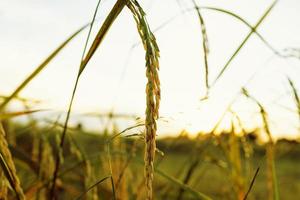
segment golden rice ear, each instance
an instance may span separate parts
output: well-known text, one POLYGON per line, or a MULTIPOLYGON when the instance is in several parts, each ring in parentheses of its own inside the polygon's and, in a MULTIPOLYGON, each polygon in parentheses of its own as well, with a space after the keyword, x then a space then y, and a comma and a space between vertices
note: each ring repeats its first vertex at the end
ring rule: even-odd
POLYGON ((5 137, 5 133, 1 122, 0 123, 0 164, 3 170, 5 176, 9 182, 16 194, 16 198, 19 200, 24 200, 26 199, 22 189, 20 183, 19 179, 17 175, 15 165, 13 161, 12 156, 8 147, 8 144, 5 137))
POLYGON ((155 155, 156 145, 155 139, 156 135, 157 126, 156 121, 159 115, 160 95, 160 82, 158 73, 159 67, 159 49, 155 37, 151 31, 148 24, 143 10, 136 0, 129 0, 127 6, 131 11, 133 15, 136 22, 138 31, 140 36, 143 43, 146 54, 146 76, 148 81, 146 87, 146 112, 145 129, 146 127, 145 142, 146 145, 145 150, 144 160, 145 164, 145 175, 147 195, 147 199, 149 200, 153 199, 153 188, 152 188, 154 172, 154 168, 153 164, 155 155))

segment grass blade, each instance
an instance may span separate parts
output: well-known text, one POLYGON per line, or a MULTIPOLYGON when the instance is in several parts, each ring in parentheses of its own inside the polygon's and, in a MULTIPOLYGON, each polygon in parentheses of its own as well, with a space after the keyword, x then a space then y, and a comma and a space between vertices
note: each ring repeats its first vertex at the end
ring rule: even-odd
POLYGON ((97 14, 101 1, 102 0, 99 0, 96 6, 96 9, 95 9, 93 17, 90 28, 89 29, 88 35, 86 40, 82 56, 81 61, 84 59, 85 54, 87 47, 88 43, 91 33, 95 20, 97 14))
POLYGON ((200 9, 205 9, 220 12, 228 15, 235 18, 244 24, 251 30, 253 30, 253 34, 254 32, 262 42, 272 51, 277 55, 282 56, 271 44, 267 41, 266 40, 259 32, 257 32, 253 26, 244 19, 238 15, 234 13, 227 10, 221 8, 211 7, 200 7, 200 9))
POLYGON ((0 115, 0 120, 4 120, 9 119, 11 118, 20 116, 25 115, 31 114, 33 113, 43 111, 41 110, 30 110, 28 111, 20 111, 16 112, 2 113, 0 115))
POLYGON ((288 77, 289 84, 292 90, 295 103, 297 107, 297 109, 299 120, 300 122, 300 101, 298 92, 292 80, 288 77))
MULTIPOLYGON (((202 9, 205 10, 209 10, 219 12, 230 16, 236 19, 241 22, 245 25, 251 30, 253 30, 253 34, 254 32, 258 37, 266 46, 267 47, 277 55, 281 57, 287 57, 283 55, 270 44, 257 30, 255 30, 253 26, 248 22, 240 16, 230 11, 220 8, 203 6, 199 6, 200 10, 202 9)), ((156 32, 160 30, 166 26, 178 17, 186 13, 191 12, 195 10, 195 8, 189 8, 182 11, 182 12, 168 19, 160 25, 159 26, 155 28, 153 32, 156 32)), ((141 43, 136 43, 131 47, 133 48, 137 46, 141 43)))
POLYGON ((168 175, 162 171, 156 168, 155 173, 159 174, 160 175, 174 184, 185 190, 191 194, 195 197, 200 200, 212 200, 211 198, 204 194, 194 190, 194 189, 171 176, 168 175))
POLYGON ((247 97, 256 103, 260 109, 260 114, 263 122, 263 126, 264 130, 267 134, 269 140, 267 144, 266 143, 267 171, 267 181, 268 195, 270 200, 278 200, 280 199, 279 195, 279 191, 277 179, 275 164, 274 159, 275 161, 275 152, 274 154, 275 148, 275 144, 270 130, 268 116, 263 106, 259 101, 249 94, 249 93, 244 87, 241 92, 247 97))
POLYGON ((69 104, 66 118, 62 134, 58 152, 56 158, 55 170, 53 176, 52 187, 51 185, 50 195, 52 199, 55 199, 55 194, 56 180, 58 175, 60 164, 59 150, 60 151, 62 151, 64 145, 65 137, 67 130, 69 120, 75 95, 79 81, 81 75, 89 61, 101 43, 103 41, 104 37, 115 20, 125 6, 127 2, 128 1, 122 0, 118 0, 108 15, 96 36, 87 54, 83 60, 81 61, 77 77, 74 86, 69 104))
POLYGON ((106 34, 115 20, 127 3, 127 0, 118 0, 115 4, 114 6, 105 20, 99 31, 96 36, 87 54, 81 62, 79 71, 78 76, 82 73, 89 61, 92 57, 95 52, 102 42, 106 34))
POLYGON ((259 172, 260 168, 258 167, 253 177, 249 187, 246 193, 244 198, 242 199, 245 200, 246 200, 253 186, 257 176, 259 172))
POLYGON ((223 74, 229 65, 239 52, 246 43, 250 37, 263 21, 268 15, 274 7, 278 1, 276 0, 271 4, 271 5, 266 11, 253 28, 244 39, 242 42, 234 52, 230 58, 228 60, 219 73, 216 78, 212 83, 211 87, 215 85, 215 84, 218 80, 223 74))
POLYGON ((83 199, 84 196, 91 190, 95 187, 97 186, 106 180, 112 177, 110 176, 112 175, 108 176, 107 176, 98 181, 94 184, 88 188, 88 189, 78 196, 75 200, 78 200, 83 199))

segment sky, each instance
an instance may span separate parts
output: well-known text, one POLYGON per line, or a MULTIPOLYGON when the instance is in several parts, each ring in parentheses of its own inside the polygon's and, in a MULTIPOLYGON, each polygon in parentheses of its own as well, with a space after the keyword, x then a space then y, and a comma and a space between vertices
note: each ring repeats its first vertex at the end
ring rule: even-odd
MULTIPOLYGON (((240 117, 245 127, 250 129, 261 125, 259 110, 254 103, 238 94, 241 87, 246 86, 250 93, 264 105, 269 115, 272 134, 276 137, 299 137, 299 119, 296 112, 296 107, 288 84, 287 77, 293 80, 296 88, 300 88, 300 59, 277 57, 254 33, 217 83, 211 88, 209 99, 200 101, 205 94, 204 64, 200 24, 195 11, 183 12, 193 7, 191 0, 140 0, 140 4, 145 10, 150 28, 154 31, 163 24, 168 23, 154 32, 160 51, 161 106, 158 135, 177 133, 183 129, 192 133, 211 130, 217 122, 231 102, 235 100, 232 108, 240 117)), ((98 0, 53 0, 49 1, 27 0, 0 0, 0 95, 8 95, 62 42, 80 27, 91 20, 98 0)), ((135 22, 130 11, 126 7, 115 22, 101 45, 83 73, 75 99, 72 119, 84 120, 84 127, 101 128, 99 119, 81 118, 86 113, 105 113, 112 110, 116 113, 132 114, 143 117, 145 109, 145 55, 142 45, 136 45, 140 41, 135 22)), ((53 116, 66 110, 74 83, 87 34, 87 30, 75 39, 54 59, 40 75, 31 82, 21 94, 22 97, 38 99, 43 102, 33 108, 49 109, 41 117, 53 116)), ((249 28, 230 16, 214 11, 201 9, 206 26, 210 51, 208 57, 210 83, 214 80, 223 66, 249 32, 249 28)), ((285 53, 284 48, 300 48, 300 0, 281 0, 256 30, 279 52, 285 53)), ((242 17, 252 25, 256 23, 273 1, 246 0, 242 1, 224 0, 197 1, 199 6, 217 7, 231 11, 242 17)), ((92 35, 92 40, 115 1, 102 0, 92 35)), ((227 114, 220 128, 230 128, 231 116, 227 114)), ((126 127, 132 125, 134 121, 120 121, 120 127, 126 127)), ((17 104, 12 104, 11 109, 20 109, 17 104)))

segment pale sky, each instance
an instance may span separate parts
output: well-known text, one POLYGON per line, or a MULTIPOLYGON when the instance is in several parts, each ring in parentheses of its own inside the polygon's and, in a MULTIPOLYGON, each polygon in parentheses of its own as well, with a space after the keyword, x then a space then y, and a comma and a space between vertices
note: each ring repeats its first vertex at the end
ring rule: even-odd
MULTIPOLYGON (((296 112, 291 112, 280 105, 296 110, 292 96, 286 92, 290 90, 286 77, 289 76, 294 82, 297 88, 300 88, 300 60, 295 58, 283 59, 278 57, 264 45, 256 35, 252 36, 211 91, 210 98, 206 101, 200 101, 205 92, 204 81, 204 66, 201 33, 199 21, 195 12, 180 14, 184 10, 192 7, 191 0, 141 0, 140 3, 147 14, 147 18, 152 31, 173 17, 178 16, 162 29, 154 33, 161 51, 160 73, 162 96, 160 113, 163 118, 159 124, 159 134, 173 133, 185 129, 193 133, 203 130, 210 130, 218 120, 228 105, 235 97, 241 86, 247 83, 248 91, 263 104, 269 114, 273 135, 297 137, 299 122, 296 112)), ((97 0, 53 0, 49 1, 27 0, 0 0, 0 95, 8 95, 66 38, 84 24, 92 19, 97 0)), ((81 78, 74 105, 74 115, 82 113, 95 112, 104 113, 114 108, 114 112, 133 114, 143 117, 145 108, 145 69, 144 52, 142 46, 132 47, 139 39, 134 21, 130 12, 126 7, 113 25, 102 44, 88 65, 81 78)), ((40 99, 44 102, 36 108, 47 108, 53 112, 66 110, 78 68, 87 31, 85 31, 68 45, 49 65, 21 94, 21 96, 40 99)), ((244 24, 225 14, 207 10, 201 10, 206 25, 210 49, 209 60, 209 81, 214 80, 221 68, 250 30, 244 24)), ((300 0, 280 0, 258 29, 258 32, 273 46, 281 52, 286 48, 300 48, 300 0)), ((225 0, 197 0, 198 5, 222 8, 236 13, 254 25, 273 1, 245 0, 241 1, 225 0)), ((238 113, 248 129, 260 124, 258 109, 251 101, 240 97, 232 107, 238 113)), ((94 37, 115 1, 102 0, 97 16, 98 20, 94 26, 92 38, 94 37)), ((85 127, 100 127, 99 121, 86 120, 85 127)), ((130 126, 134 122, 122 122, 120 126, 130 126)), ((221 127, 228 127, 230 120, 226 119, 221 127)))

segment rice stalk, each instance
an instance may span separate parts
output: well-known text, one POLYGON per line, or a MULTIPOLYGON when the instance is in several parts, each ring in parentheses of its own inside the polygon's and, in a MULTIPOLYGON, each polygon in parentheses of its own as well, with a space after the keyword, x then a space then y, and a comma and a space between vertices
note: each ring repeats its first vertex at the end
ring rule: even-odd
POLYGON ((284 50, 283 48, 283 53, 282 57, 287 58, 293 58, 300 59, 300 48, 285 48, 284 50))
POLYGON ((8 147, 8 143, 6 142, 5 133, 1 122, 0 125, 0 162, 3 172, 8 180, 11 186, 15 192, 18 200, 24 200, 26 199, 18 177, 16 171, 15 165, 13 161, 11 153, 8 147))
POLYGON ((115 187, 113 175, 112 163, 111 158, 110 148, 110 144, 108 143, 107 142, 106 149, 108 160, 108 164, 110 175, 111 185, 113 196, 113 200, 116 200, 116 196, 115 187))
POLYGON ((81 60, 83 60, 85 55, 86 50, 88 45, 88 43, 92 30, 96 17, 101 1, 102 0, 98 0, 98 2, 95 9, 93 17, 90 28, 89 29, 89 30, 86 40, 84 47, 84 50, 83 51, 81 60))
MULTIPOLYGON (((204 6, 199 6, 200 10, 207 10, 214 11, 228 15, 236 19, 241 22, 245 25, 251 30, 253 30, 253 33, 263 42, 265 46, 271 50, 274 54, 279 56, 281 57, 285 57, 284 55, 280 54, 280 52, 273 47, 257 30, 255 30, 253 26, 243 18, 240 16, 232 12, 221 8, 204 6)), ((178 17, 185 13, 194 11, 196 9, 194 8, 187 8, 189 9, 182 10, 182 12, 171 17, 162 23, 157 27, 153 30, 154 33, 158 31, 163 28, 178 17)), ((135 43, 132 47, 133 48, 137 46, 138 46, 139 43, 135 43)))
POLYGON ((262 105, 258 100, 251 96, 245 88, 242 88, 242 93, 257 104, 260 110, 260 114, 262 119, 263 124, 263 128, 266 133, 268 137, 268 141, 266 145, 267 168, 267 179, 268 199, 271 200, 278 200, 280 199, 279 194, 279 190, 278 186, 277 179, 275 164, 275 144, 270 130, 267 113, 262 105))
POLYGON ((231 166, 232 179, 234 183, 234 189, 238 200, 242 200, 245 194, 245 190, 244 179, 242 173, 242 168, 240 152, 240 147, 237 135, 236 135, 234 123, 232 120, 232 129, 230 133, 229 140, 229 149, 228 153, 229 159, 231 166))
MULTIPOLYGON (((97 49, 103 41, 104 37, 115 20, 125 6, 127 2, 123 0, 118 0, 108 15, 100 29, 97 34, 87 54, 81 62, 79 68, 78 72, 69 103, 67 114, 64 125, 63 131, 61 137, 59 148, 59 151, 61 151, 64 145, 65 136, 66 134, 69 120, 75 95, 79 82, 80 77, 92 56, 93 56, 97 49)), ((54 170, 52 185, 50 195, 54 200, 55 198, 55 181, 56 181, 60 165, 60 158, 58 155, 56 158, 56 163, 55 172, 54 170)), ((84 56, 84 51, 83 54, 84 56)))
POLYGON ((126 172, 130 170, 129 165, 132 160, 135 156, 136 150, 137 140, 135 140, 131 147, 129 156, 128 157, 120 170, 120 172, 117 179, 116 180, 116 192, 118 191, 119 187, 119 186, 124 187, 124 186, 126 183, 122 181, 125 176, 128 180, 128 173, 131 178, 132 176, 133 175, 126 172))
MULTIPOLYGON (((46 181, 53 174, 55 165, 54 160, 53 154, 53 150, 51 146, 47 140, 47 138, 42 136, 41 145, 41 152, 39 170, 38 179, 42 182, 46 181)), ((50 188, 45 188, 45 190, 38 190, 37 194, 39 199, 40 195, 41 196, 47 197, 49 191, 47 190, 50 188)))
POLYGON ((245 178, 248 180, 250 180, 250 172, 252 171, 251 160, 253 153, 253 148, 247 139, 247 132, 243 126, 242 120, 240 118, 237 113, 231 110, 232 113, 235 117, 242 132, 242 137, 240 137, 241 142, 244 154, 245 159, 244 163, 245 169, 245 178))
POLYGON ((195 190, 189 186, 185 184, 171 176, 170 176, 162 171, 158 169, 157 168, 155 172, 169 181, 173 184, 179 186, 181 188, 182 188, 188 192, 192 195, 197 199, 202 200, 212 200, 212 199, 204 194, 199 192, 195 190))
POLYGON ((267 173, 267 177, 268 181, 267 183, 269 196, 269 200, 279 200, 279 193, 277 179, 275 165, 275 161, 274 163, 275 157, 275 145, 272 137, 271 134, 268 121, 267 114, 265 110, 262 106, 262 105, 258 103, 259 107, 260 107, 260 111, 264 126, 264 130, 265 130, 269 138, 266 149, 267 157, 267 169, 268 169, 267 173))
POLYGON ((107 176, 101 179, 88 188, 88 189, 79 195, 75 200, 78 200, 83 199, 86 194, 95 187, 97 186, 106 180, 112 177, 110 176, 111 175, 107 176))
MULTIPOLYGON (((200 160, 198 156, 196 159, 192 161, 188 169, 183 181, 184 182, 182 183, 187 185, 191 179, 193 174, 197 168, 200 162, 200 160)), ((183 196, 184 192, 184 189, 182 188, 181 187, 178 193, 177 200, 181 200, 183 196)))
MULTIPOLYGON (((84 160, 85 169, 84 182, 85 190, 88 190, 90 186, 93 182, 95 182, 94 172, 94 168, 92 166, 91 161, 86 159, 87 160, 84 160)), ((91 200, 98 200, 98 191, 97 187, 92 188, 94 189, 89 189, 91 190, 90 192, 86 194, 86 199, 91 200)))
POLYGON ((274 54, 279 56, 282 57, 284 56, 282 55, 281 55, 279 51, 274 48, 261 34, 255 30, 253 26, 248 22, 240 16, 232 12, 221 8, 211 7, 203 6, 205 7, 200 7, 200 9, 210 10, 226 14, 236 19, 241 22, 245 25, 251 30, 253 30, 253 34, 254 32, 258 38, 264 43, 266 47, 270 49, 274 54))
POLYGON ((291 87, 294 99, 294 101, 297 107, 297 111, 299 119, 299 123, 300 121, 300 100, 298 92, 293 82, 289 77, 288 80, 290 87, 291 87))
MULTIPOLYGON (((86 156, 82 149, 81 149, 79 145, 72 134, 68 134, 67 136, 68 136, 70 148, 70 153, 74 155, 79 161, 83 161, 84 169, 85 169, 84 180, 83 179, 84 184, 84 188, 87 189, 89 188, 91 184, 95 182, 94 170, 95 170, 91 163, 91 162, 86 156)), ((86 198, 90 200, 98 200, 98 192, 97 187, 94 187, 87 195, 86 193, 86 198)))
MULTIPOLYGON (((130 175, 130 171, 126 169, 129 164, 129 163, 132 158, 133 154, 132 152, 128 152, 129 154, 126 160, 123 157, 119 156, 114 157, 113 162, 113 170, 118 173, 113 173, 113 180, 117 180, 115 182, 115 187, 116 199, 128 200, 129 199, 129 195, 127 189, 128 183, 130 183, 129 179, 133 176, 130 175)), ((122 142, 121 138, 120 138, 113 143, 113 148, 122 150, 122 149, 126 150, 126 143, 122 143, 122 142)), ((134 151, 134 148, 131 150, 129 151, 134 151)))
MULTIPOLYGON (((188 185, 185 184, 181 182, 181 181, 174 177, 167 174, 163 171, 161 170, 157 167, 156 166, 154 172, 167 180, 174 185, 184 189, 186 191, 192 195, 197 199, 202 200, 212 200, 210 197, 202 193, 197 191, 188 185)), ((137 195, 141 194, 141 192, 140 192, 142 189, 141 184, 137 186, 137 195)), ((136 164, 143 164, 142 160, 141 160, 138 158, 137 158, 134 160, 138 163, 136 164)), ((138 199, 140 198, 136 198, 134 199, 138 199)))
POLYGON ((248 189, 246 193, 244 198, 242 199, 244 200, 248 199, 247 198, 250 193, 251 189, 252 189, 257 176, 259 172, 260 168, 258 167, 252 179, 248 189))
POLYGON ((140 6, 137 1, 133 0, 129 0, 127 5, 133 14, 135 20, 137 24, 137 28, 144 46, 146 53, 146 76, 148 80, 146 87, 146 105, 147 103, 146 114, 145 127, 146 131, 145 136, 145 143, 146 143, 144 160, 145 164, 145 175, 147 194, 147 200, 153 200, 153 190, 152 186, 153 182, 154 167, 153 165, 155 154, 156 148, 156 144, 155 140, 157 127, 156 122, 159 115, 160 93, 160 83, 158 74, 159 66, 159 49, 155 37, 151 31, 147 22, 144 11, 140 6))
POLYGON ((209 84, 208 76, 209 76, 208 58, 209 51, 208 38, 205 23, 200 11, 200 9, 195 0, 192 0, 194 6, 198 16, 200 24, 202 36, 202 44, 204 55, 205 74, 205 80, 206 92, 206 96, 208 96, 209 84))

